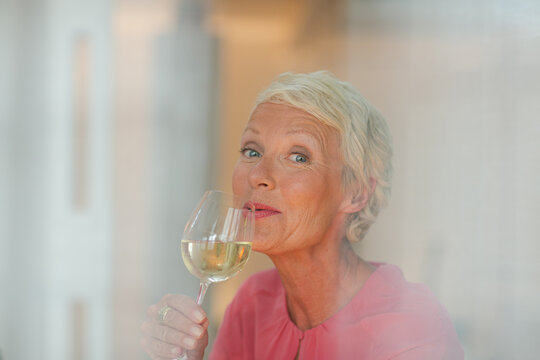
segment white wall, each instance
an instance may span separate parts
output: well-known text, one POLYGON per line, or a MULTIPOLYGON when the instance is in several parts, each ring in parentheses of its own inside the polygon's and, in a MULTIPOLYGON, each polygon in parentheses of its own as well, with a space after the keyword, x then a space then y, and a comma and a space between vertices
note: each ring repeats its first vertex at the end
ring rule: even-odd
POLYGON ((203 28, 204 10, 197 1, 62 1, 0 1, 0 156, 0 354, 6 359, 104 359, 145 358, 139 345, 140 327, 147 306, 167 292, 197 293, 198 281, 188 273, 181 261, 179 243, 184 224, 202 193, 212 185, 211 155, 215 136, 211 122, 215 113, 216 42, 203 28), (82 85, 87 108, 84 137, 76 134, 77 89, 75 83, 75 51, 78 39, 84 39, 88 52, 87 83, 82 85), (76 202, 77 170, 81 173, 83 202, 76 202))
POLYGON ((8 20, 1 46, 2 54, 7 54, 7 64, 1 64, 8 82, 2 90, 2 130, 1 193, 7 196, 2 202, 2 268, 3 277, 0 331, 0 346, 6 359, 42 358, 67 359, 76 358, 76 337, 80 337, 83 358, 107 358, 110 348, 111 239, 110 158, 110 112, 109 51, 110 11, 108 1, 9 1, 2 3, 2 17, 8 20), (75 39, 80 35, 87 36, 90 46, 90 64, 89 105, 85 165, 87 202, 84 208, 75 208, 73 204, 74 151, 73 124, 73 58, 75 39), (75 309, 78 305, 82 319, 77 326, 75 309))
POLYGON ((399 264, 408 279, 428 283, 449 311, 470 359, 533 359, 538 356, 537 335, 540 331, 540 297, 538 256, 540 252, 540 232, 535 224, 540 216, 540 192, 536 184, 540 176, 539 123, 540 99, 540 5, 534 1, 502 2, 384 1, 375 3, 351 1, 349 51, 349 78, 387 117, 394 137, 395 151, 393 196, 390 204, 360 247, 365 257, 399 264))
MULTIPOLYGON (((14 62, 13 58, 14 42, 13 36, 8 35, 14 33, 14 22, 16 19, 14 8, 14 2, 5 1, 0 3, 0 46, 2 50, 0 58, 0 78, 6 80, 0 82, 0 288, 6 289, 9 280, 8 273, 9 269, 8 256, 9 218, 10 190, 9 192, 10 180, 7 175, 11 165, 11 143, 9 140, 8 130, 10 127, 11 106, 10 104, 13 98, 11 94, 11 86, 13 82, 12 78, 14 62)), ((8 300, 5 294, 5 290, 0 290, 0 324, 6 324, 6 314, 3 310, 8 306, 8 300)), ((2 358, 2 351, 3 345, 7 338, 7 330, 5 326, 0 326, 0 348, 0 358, 2 358)))
MULTIPOLYGON (((31 339, 41 346, 38 329, 28 326, 32 320, 43 321, 40 315, 40 300, 44 293, 42 284, 43 278, 41 270, 43 246, 34 240, 42 237, 45 230, 41 209, 45 195, 28 179, 41 177, 43 170, 40 165, 43 161, 44 155, 31 150, 33 144, 42 149, 46 146, 46 139, 37 137, 36 133, 42 132, 38 119, 42 112, 39 98, 26 95, 43 88, 43 66, 35 59, 24 56, 32 51, 39 55, 43 54, 44 47, 39 44, 39 31, 44 29, 45 25, 35 14, 44 8, 35 3, 35 13, 17 2, 2 2, 2 55, 2 78, 8 81, 2 81, 2 138, 1 185, 2 231, 0 239, 1 272, 2 282, 0 301, 1 331, 2 337, 0 347, 5 358, 13 356, 14 343, 21 342, 26 338, 31 339), (24 26, 33 20, 35 25, 35 31, 24 31, 24 26), (27 330, 13 326, 18 320, 27 325, 27 330), (12 309, 29 308, 24 313, 12 309), (18 47, 17 42, 25 42, 25 47, 18 47), (17 77, 17 72, 26 76, 17 77), (23 16, 23 11, 27 11, 27 16, 23 16), (19 319, 14 318, 17 312, 19 319), (31 301, 34 297, 39 301, 31 301)), ((32 349, 23 350, 23 355, 33 356, 32 349)), ((43 179, 42 184, 46 184, 47 180, 43 179)))

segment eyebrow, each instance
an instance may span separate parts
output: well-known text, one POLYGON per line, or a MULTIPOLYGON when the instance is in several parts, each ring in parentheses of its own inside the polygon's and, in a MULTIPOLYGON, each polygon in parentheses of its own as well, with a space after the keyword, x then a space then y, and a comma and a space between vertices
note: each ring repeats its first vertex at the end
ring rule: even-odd
POLYGON ((243 133, 245 133, 249 131, 250 131, 258 135, 259 134, 261 133, 256 129, 248 126, 248 127, 245 128, 243 133))
MULTIPOLYGON (((324 148, 327 146, 327 141, 328 141, 327 137, 325 133, 314 126, 308 123, 307 129, 303 127, 297 127, 289 130, 284 134, 287 135, 302 134, 307 135, 313 138, 324 148)), ((244 129, 243 135, 248 132, 251 132, 257 135, 260 135, 260 131, 254 127, 248 126, 244 129)))
POLYGON ((323 148, 325 148, 327 144, 327 140, 325 134, 317 129, 318 128, 313 127, 313 129, 309 128, 308 129, 302 128, 295 128, 291 129, 286 132, 286 135, 300 134, 304 134, 314 138, 323 148))
POLYGON ((300 128, 296 129, 293 128, 293 129, 287 131, 286 134, 287 135, 293 134, 302 133, 317 137, 321 135, 320 133, 316 131, 312 131, 300 128))

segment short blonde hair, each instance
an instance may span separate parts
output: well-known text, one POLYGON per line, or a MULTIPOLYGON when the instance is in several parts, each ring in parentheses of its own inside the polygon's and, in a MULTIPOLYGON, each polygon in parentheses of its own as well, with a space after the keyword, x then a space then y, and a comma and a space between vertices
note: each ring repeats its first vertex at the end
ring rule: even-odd
POLYGON ((369 228, 382 208, 387 205, 390 196, 392 168, 391 163, 392 151, 391 138, 387 124, 379 112, 350 84, 340 80, 326 70, 305 74, 284 73, 280 75, 264 90, 260 93, 256 101, 256 106, 263 103, 285 104, 302 110, 312 115, 323 123, 337 130, 340 135, 344 166, 342 181, 344 189, 360 192, 364 189, 370 189, 372 180, 376 181, 375 188, 366 205, 361 211, 350 215, 347 223, 346 236, 350 242, 357 242, 364 238, 369 228))

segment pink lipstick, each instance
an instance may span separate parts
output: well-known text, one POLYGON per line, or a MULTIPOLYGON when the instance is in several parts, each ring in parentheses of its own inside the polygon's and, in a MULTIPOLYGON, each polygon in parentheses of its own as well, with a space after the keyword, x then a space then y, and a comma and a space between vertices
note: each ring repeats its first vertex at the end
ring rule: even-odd
POLYGON ((267 205, 260 203, 252 202, 248 202, 250 203, 246 204, 245 208, 250 209, 248 208, 254 207, 255 209, 255 218, 257 219, 271 216, 276 215, 281 213, 280 211, 267 205))

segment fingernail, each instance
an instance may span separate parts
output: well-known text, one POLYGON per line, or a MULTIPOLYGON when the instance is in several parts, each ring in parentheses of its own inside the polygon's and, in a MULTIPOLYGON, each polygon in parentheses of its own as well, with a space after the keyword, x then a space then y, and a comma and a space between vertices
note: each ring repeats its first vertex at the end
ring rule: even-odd
POLYGON ((185 337, 183 341, 186 346, 190 348, 194 348, 193 347, 195 344, 195 340, 191 338, 187 337, 186 339, 185 337))
POLYGON ((200 327, 196 326, 193 326, 190 330, 192 334, 196 336, 197 337, 199 337, 203 332, 203 331, 200 327))
POLYGON ((194 317, 195 317, 197 321, 201 321, 204 320, 205 317, 203 313, 199 311, 195 311, 194 313, 194 317))

